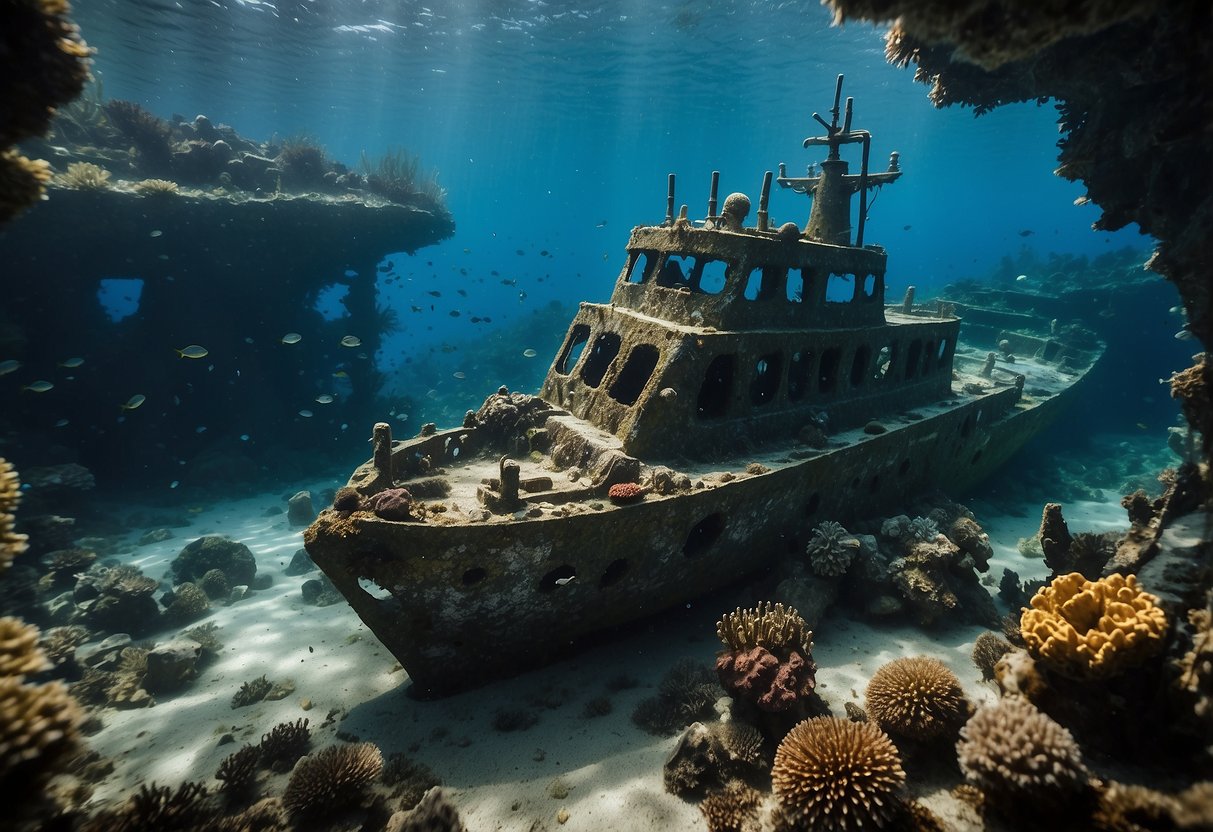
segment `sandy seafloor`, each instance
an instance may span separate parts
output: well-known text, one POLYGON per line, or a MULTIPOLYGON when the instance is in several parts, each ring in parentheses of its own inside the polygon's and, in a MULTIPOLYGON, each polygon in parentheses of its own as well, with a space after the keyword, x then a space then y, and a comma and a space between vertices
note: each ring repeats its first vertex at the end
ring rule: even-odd
MULTIPOLYGON (((439 701, 417 701, 403 693, 407 675, 346 603, 317 608, 303 603, 300 586, 319 572, 287 577, 283 571, 302 544, 302 529, 289 527, 285 513, 265 517, 268 507, 286 507, 281 492, 203 507, 167 541, 139 547, 140 529, 129 533, 128 555, 118 556, 156 578, 168 575, 170 562, 186 543, 204 534, 224 534, 247 544, 258 559, 258 574, 271 574, 273 585, 229 606, 215 606, 203 621, 216 623, 224 648, 181 693, 160 697, 151 709, 101 711, 104 728, 87 739, 90 747, 113 760, 116 768, 94 793, 94 801, 109 802, 137 790, 141 782, 174 785, 189 778, 210 784, 219 762, 246 742, 254 744, 276 724, 306 716, 312 728, 312 750, 350 738, 375 742, 386 755, 401 751, 435 771, 470 830, 704 830, 699 806, 664 792, 661 767, 678 739, 654 737, 634 725, 629 716, 638 701, 653 695, 662 676, 680 657, 689 656, 711 666, 718 648, 714 624, 723 612, 756 602, 744 589, 672 617, 550 667, 439 701), (272 681, 293 680, 296 691, 285 699, 234 709, 229 704, 242 683, 264 674, 272 681), (492 728, 498 708, 524 708, 538 715, 538 723, 526 730, 504 733, 492 728), (586 718, 582 711, 588 699, 609 695, 614 709, 604 717, 586 718), (637 687, 608 694, 606 682, 624 673, 639 679, 637 687), (561 809, 569 813, 563 825, 556 820, 561 809), (229 733, 236 742, 219 743, 229 733)), ((879 666, 896 657, 929 654, 946 661, 976 705, 997 695, 971 662, 970 653, 981 626, 953 626, 928 632, 911 626, 877 626, 856 620, 834 607, 814 631, 818 691, 837 716, 849 700, 861 705, 868 679, 879 666)), ((995 551, 989 573, 996 584, 1006 566, 1025 579, 1047 577, 1045 564, 1020 555, 1016 541, 1038 531, 1040 503, 1005 504, 963 499, 990 537, 995 551)), ((1109 491, 1107 502, 1067 502, 1064 513, 1072 530, 1103 531, 1127 527, 1117 493, 1109 491)), ((919 795, 951 829, 975 828, 976 818, 942 790, 919 795)), ((288 775, 273 775, 264 791, 280 796, 288 775)), ((299 483, 316 495, 334 482, 299 483)), ((168 630, 153 637, 161 643, 175 634, 168 630)))

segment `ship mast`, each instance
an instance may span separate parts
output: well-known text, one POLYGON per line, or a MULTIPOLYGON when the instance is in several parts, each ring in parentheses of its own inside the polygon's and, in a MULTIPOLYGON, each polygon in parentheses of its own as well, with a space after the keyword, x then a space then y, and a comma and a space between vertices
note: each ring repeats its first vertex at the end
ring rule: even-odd
POLYGON ((846 98, 843 125, 839 126, 841 91, 844 77, 841 73, 837 78, 831 122, 827 122, 816 111, 811 116, 826 129, 827 135, 805 138, 804 148, 823 145, 829 148, 828 158, 821 163, 821 174, 798 178, 786 177, 786 164, 780 163, 779 185, 813 197, 813 203, 805 234, 810 239, 835 245, 851 246, 851 198, 857 192, 861 195, 858 226, 854 247, 862 247, 868 204, 868 190, 896 180, 901 174, 898 151, 891 152, 888 172, 870 173, 868 167, 872 133, 865 130, 852 130, 853 97, 846 98), (849 163, 840 157, 840 146, 853 143, 862 143, 861 171, 858 175, 849 174, 849 163))

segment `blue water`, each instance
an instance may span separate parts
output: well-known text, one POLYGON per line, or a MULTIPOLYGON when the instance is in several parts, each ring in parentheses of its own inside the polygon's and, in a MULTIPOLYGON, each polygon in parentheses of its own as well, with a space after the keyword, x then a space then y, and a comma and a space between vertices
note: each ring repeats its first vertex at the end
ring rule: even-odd
MULTIPOLYGON (((74 14, 95 54, 94 73, 108 99, 131 99, 162 118, 205 115, 255 140, 303 135, 322 145, 329 156, 356 167, 361 156, 405 147, 439 178, 457 227, 453 237, 410 256, 387 252, 378 277, 379 304, 396 311, 400 325, 373 357, 385 374, 381 413, 336 414, 298 434, 314 446, 340 444, 347 463, 361 456, 367 423, 391 416, 409 433, 428 420, 448 425, 503 382, 512 389, 535 390, 579 300, 605 301, 621 268, 630 227, 663 219, 667 173, 677 174, 677 202, 704 216, 711 173, 720 170, 720 196, 743 190, 756 202, 763 174, 783 162, 794 176, 825 155, 802 147, 803 138, 823 132, 811 114, 829 115, 837 74, 845 74, 844 96, 854 96, 854 127, 873 132, 872 169, 882 170, 896 150, 905 176, 873 196, 865 240, 889 249, 888 296, 895 299, 912 283, 922 296, 959 279, 987 280, 1005 259, 1043 264, 1057 254, 1093 257, 1131 245, 1145 259, 1152 243, 1132 226, 1116 233, 1094 233, 1095 205, 1074 205, 1084 189, 1055 176, 1057 116, 1051 103, 1004 106, 977 119, 969 109, 935 110, 911 72, 887 65, 879 26, 835 26, 816 0, 778 3, 738 0, 703 3, 593 2, 315 2, 84 0, 74 14)), ((1126 399, 1101 410, 1162 429, 1174 410, 1156 379, 1183 365, 1186 345, 1171 342, 1111 394, 1126 399)), ((776 188, 771 197, 771 221, 805 224, 810 207, 806 197, 776 188)), ((138 293, 103 291, 99 298, 115 321, 135 310, 138 293)), ((247 426, 205 435, 240 454, 254 451, 247 426)), ((339 287, 320 293, 316 307, 332 317, 343 313, 339 287)), ((1173 328, 1163 297, 1151 327, 1173 328)), ((107 402, 97 406, 102 430, 114 418, 107 402)), ((294 404, 282 412, 300 428, 294 404)), ((194 414, 187 417, 202 425, 220 422, 194 414)), ((47 411, 46 427, 63 415, 47 411)), ((206 344, 217 355, 226 345, 206 344)))

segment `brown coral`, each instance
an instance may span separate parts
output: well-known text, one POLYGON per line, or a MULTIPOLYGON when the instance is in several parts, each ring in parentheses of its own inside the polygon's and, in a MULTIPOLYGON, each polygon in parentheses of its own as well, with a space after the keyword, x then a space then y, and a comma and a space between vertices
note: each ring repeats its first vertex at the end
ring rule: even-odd
POLYGON ((55 772, 78 748, 79 737, 77 728, 81 720, 81 712, 63 684, 55 682, 35 686, 23 684, 20 678, 0 677, 0 792, 11 795, 23 794, 25 790, 36 787, 47 777, 55 772))
POLYGON ((310 732, 308 726, 308 720, 304 718, 293 722, 282 722, 261 737, 259 749, 262 760, 276 771, 285 771, 290 769, 300 757, 306 753, 310 742, 310 732))
POLYGON ((987 631, 979 635, 975 641, 971 656, 974 665, 981 671, 983 680, 989 681, 995 678, 994 669, 999 660, 1014 648, 1011 643, 992 632, 987 631))
POLYGON ((0 457, 0 572, 6 571, 14 559, 27 549, 27 536, 15 533, 15 511, 21 499, 20 483, 16 470, 8 461, 0 457))
POLYGON ((1161 648, 1167 629, 1167 618, 1156 597, 1140 589, 1136 577, 1116 574, 1094 581, 1087 581, 1081 573, 1074 572, 1057 578, 1037 592, 1021 616, 1020 629, 1026 645, 1032 655, 1053 670, 1080 679, 1108 678, 1140 663, 1161 648))
POLYGON ((995 703, 981 706, 961 730, 957 751, 961 769, 967 779, 980 787, 987 798, 1007 805, 1021 798, 1061 797, 1084 789, 1089 779, 1079 747, 1068 730, 1040 711, 1022 696, 1008 696, 995 703))
POLYGON ((283 804, 292 816, 318 816, 345 808, 358 800, 366 786, 379 777, 383 766, 382 755, 377 747, 369 742, 354 745, 330 746, 300 761, 292 773, 283 797, 283 804))
POLYGON ((744 782, 735 780, 730 782, 722 789, 710 792, 700 804, 700 809, 704 817, 709 832, 749 832, 760 828, 758 812, 762 799, 762 794, 744 782))
POLYGON ((834 717, 816 717, 801 722, 788 733, 777 750, 772 775, 772 785, 781 807, 796 827, 831 832, 843 832, 881 826, 896 813, 900 802, 896 795, 906 780, 896 748, 888 737, 873 723, 856 723, 834 717))
POLYGON ((920 656, 895 659, 879 668, 870 680, 866 693, 866 713, 887 732, 917 740, 929 740, 946 734, 958 728, 968 714, 968 704, 959 680, 943 662, 933 657, 920 656))
POLYGON ((35 674, 50 668, 50 664, 39 646, 39 632, 37 628, 27 624, 18 618, 4 617, 0 619, 0 677, 22 677, 35 674))
POLYGON ((226 757, 220 764, 214 778, 221 781, 223 790, 232 800, 241 800, 250 795, 256 784, 258 765, 261 755, 257 747, 247 745, 226 757))

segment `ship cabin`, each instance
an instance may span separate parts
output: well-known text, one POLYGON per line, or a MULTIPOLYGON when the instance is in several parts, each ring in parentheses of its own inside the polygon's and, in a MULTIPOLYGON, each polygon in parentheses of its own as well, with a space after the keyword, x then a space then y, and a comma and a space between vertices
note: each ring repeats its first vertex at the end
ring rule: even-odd
POLYGON ((626 259, 609 304, 582 303, 540 391, 544 399, 620 438, 625 453, 646 458, 709 458, 769 440, 791 440, 810 425, 828 433, 949 396, 958 318, 923 318, 884 307, 886 254, 879 246, 839 246, 753 229, 696 228, 677 221, 670 226, 640 226, 631 232, 626 259))

